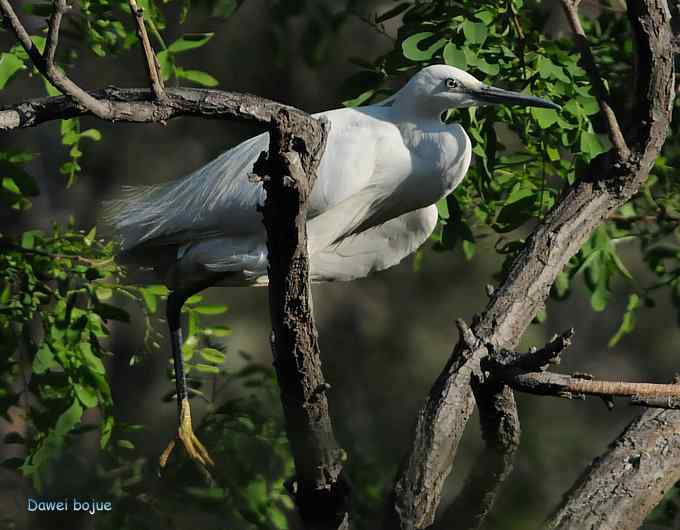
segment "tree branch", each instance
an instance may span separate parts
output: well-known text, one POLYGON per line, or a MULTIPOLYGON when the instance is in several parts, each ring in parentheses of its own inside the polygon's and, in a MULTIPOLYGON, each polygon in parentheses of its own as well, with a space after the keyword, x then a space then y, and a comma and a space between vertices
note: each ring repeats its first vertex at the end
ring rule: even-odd
POLYGON ((329 123, 302 118, 282 108, 273 119, 270 131, 270 148, 267 157, 263 152, 253 171, 263 178, 266 198, 263 214, 267 233, 270 309, 272 324, 271 346, 280 389, 288 436, 296 467, 294 497, 301 516, 308 528, 323 530, 349 530, 349 487, 342 473, 342 452, 335 440, 326 395, 327 385, 322 374, 317 332, 313 319, 307 248, 307 206, 329 129, 329 123))
POLYGON ((480 361, 489 352, 487 347, 513 349, 539 309, 543 306, 556 276, 607 216, 631 197, 646 178, 665 140, 669 125, 674 94, 673 57, 668 52, 671 47, 670 17, 664 0, 628 2, 628 11, 637 42, 637 52, 647 68, 640 69, 634 109, 636 127, 627 132, 626 140, 632 154, 624 158, 619 151, 602 155, 593 160, 553 210, 531 235, 515 258, 503 283, 494 293, 481 316, 474 321, 469 334, 474 340, 461 337, 444 369, 433 386, 416 422, 413 439, 398 473, 388 507, 387 530, 421 529, 432 524, 440 500, 443 483, 451 468, 464 429, 473 409, 470 385, 472 375, 481 373, 480 361))
POLYGON ((53 5, 53 12, 48 25, 48 31, 44 55, 44 60, 49 64, 54 64, 54 60, 58 44, 61 21, 64 14, 68 7, 65 0, 54 0, 53 5))
MULTIPOLYGON (((182 116, 191 116, 209 119, 228 119, 242 121, 256 121, 268 123, 282 108, 301 116, 306 115, 302 111, 258 96, 214 90, 187 88, 166 88, 166 99, 162 101, 154 100, 152 92, 146 89, 108 87, 88 93, 92 97, 104 101, 112 110, 113 121, 140 123, 158 123, 182 116)), ((35 126, 50 121, 94 114, 66 96, 55 96, 28 100, 0 109, 0 131, 10 131, 15 129, 35 126)))
POLYGON ((551 530, 581 530, 585 528, 595 528, 603 530, 633 530, 640 527, 648 514, 661 500, 666 492, 680 479, 680 411, 668 411, 649 410, 633 421, 603 455, 595 459, 566 495, 559 507, 542 527, 551 530))
POLYGON ((675 397, 647 396, 633 395, 630 401, 631 405, 641 406, 653 408, 674 409, 680 409, 680 398, 675 397))
POLYGON ((678 400, 680 396, 680 385, 674 384, 641 383, 618 381, 594 380, 583 376, 562 374, 551 372, 529 372, 522 373, 498 375, 505 383, 515 390, 533 394, 559 397, 568 399, 572 399, 587 395, 606 397, 637 397, 639 402, 643 398, 655 398, 659 400, 678 400))
POLYGON ((611 106, 609 95, 601 76, 588 42, 578 14, 578 6, 581 0, 561 0, 569 24, 575 36, 575 43, 581 54, 584 67, 588 75, 599 104, 608 124, 610 138, 618 153, 620 159, 628 159, 630 152, 615 114, 611 106))
POLYGON ((141 42, 145 58, 145 63, 150 82, 151 87, 156 99, 161 100, 165 99, 165 91, 159 65, 155 54, 149 40, 143 16, 143 9, 138 6, 136 0, 128 0, 129 5, 136 22, 137 34, 141 42))
POLYGON ((503 485, 512 472, 515 454, 519 448, 521 428, 513 393, 507 386, 500 384, 481 384, 472 382, 475 399, 480 415, 480 425, 485 445, 466 480, 462 490, 435 525, 435 529, 448 530, 455 528, 461 530, 475 530, 481 528, 490 514, 503 485))

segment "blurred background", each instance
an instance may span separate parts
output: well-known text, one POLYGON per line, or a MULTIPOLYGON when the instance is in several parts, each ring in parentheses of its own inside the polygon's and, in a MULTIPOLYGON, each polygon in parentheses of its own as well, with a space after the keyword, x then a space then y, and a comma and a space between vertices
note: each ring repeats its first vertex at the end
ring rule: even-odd
MULTIPOLYGON (((415 415, 457 340, 455 318, 469 319, 486 304, 485 287, 500 266, 492 238, 481 240, 471 261, 460 252, 435 252, 428 243, 421 252, 419 268, 411 258, 390 270, 361 281, 313 286, 315 309, 334 425, 357 482, 369 477, 378 486, 389 484, 410 437, 415 415)), ((398 19, 387 24, 382 34, 363 19, 394 6, 393 2, 370 0, 349 6, 355 13, 326 34, 322 61, 306 56, 304 39, 315 38, 309 27, 322 3, 324 9, 342 11, 348 7, 344 1, 310 4, 282 20, 265 0, 248 0, 227 20, 211 16, 210 10, 195 6, 183 27, 168 15, 168 37, 194 32, 216 32, 213 39, 188 59, 192 67, 212 73, 223 90, 253 93, 312 112, 339 107, 349 95, 342 92, 343 81, 359 69, 350 58, 372 59, 392 49, 398 19)), ((1 136, 2 147, 18 146, 42 154, 28 166, 42 189, 31 210, 19 217, 6 210, 0 214, 1 232, 12 233, 65 221, 73 214, 78 227, 88 230, 99 222, 102 201, 115 197, 122 185, 156 183, 183 176, 259 130, 249 125, 184 118, 170 121, 166 126, 95 123, 104 138, 84 146, 83 174, 69 191, 57 168, 68 156, 59 139, 57 122, 1 136)), ((537 528, 583 470, 640 411, 622 402, 609 412, 601 400, 574 401, 518 395, 523 437, 514 470, 488 526, 499 529, 537 528)), ((585 294, 577 288, 565 302, 549 302, 545 324, 532 326, 522 341, 522 349, 545 343, 553 334, 574 326, 575 343, 564 357, 560 372, 588 372, 601 379, 665 382, 675 374, 680 336, 673 311, 665 298, 640 312, 638 328, 612 349, 606 345, 619 326, 627 301, 615 294, 606 311, 594 313, 585 294)), ((143 355, 143 362, 130 365, 130 356, 144 350, 143 322, 133 317, 132 324, 114 326, 109 365, 117 419, 147 427, 136 442, 138 453, 153 462, 176 429, 176 405, 161 400, 173 387, 167 376, 169 350, 164 342, 159 350, 143 355)), ((229 312, 220 317, 234 332, 224 340, 228 368, 236 369, 245 362, 243 352, 256 363, 271 366, 269 313, 266 288, 210 289, 205 296, 210 302, 229 305, 229 312)), ((71 39, 61 43, 80 51, 77 66, 68 73, 83 87, 143 87, 148 83, 138 48, 118 57, 97 58, 71 39)), ((0 528, 55 528, 55 520, 79 529, 96 528, 98 516, 60 519, 55 516, 31 517, 26 511, 26 497, 37 494, 16 473, 0 470, 0 528)), ((447 503, 457 492, 480 446, 477 419, 472 418, 447 488, 447 503)), ((35 77, 18 79, 0 93, 0 106, 45 94, 42 84, 35 77)), ((198 522, 205 528, 226 528, 217 516, 186 520, 176 515, 167 528, 183 528, 198 522)), ((544 2, 548 31, 559 31, 561 14, 556 3, 544 2)), ((639 253, 619 248, 626 265, 644 281, 645 268, 635 261, 639 253)), ((84 461, 97 461, 97 442, 80 447, 84 461)), ((0 458, 12 457, 18 446, 0 445, 0 458)), ((14 44, 7 31, 0 34, 0 51, 14 44)), ((263 414, 281 417, 280 407, 274 400, 263 414)), ((0 420, 0 434, 18 428, 0 420)), ((194 399, 197 423, 200 419, 202 404, 194 399)), ((71 471, 65 466, 57 471, 66 477, 71 471)), ((42 20, 26 16, 28 26, 42 20)), ((106 234, 106 227, 99 223, 98 234, 106 234)), ((83 129, 96 121, 84 118, 83 129)), ((162 322, 154 323, 165 334, 162 322)))

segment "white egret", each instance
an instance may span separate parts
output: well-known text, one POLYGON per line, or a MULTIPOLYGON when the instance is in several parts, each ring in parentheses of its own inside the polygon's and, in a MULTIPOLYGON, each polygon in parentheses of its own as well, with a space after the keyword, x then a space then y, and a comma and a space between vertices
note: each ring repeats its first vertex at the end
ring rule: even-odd
MULTIPOLYGON (((492 104, 512 104, 560 109, 550 101, 488 86, 462 70, 450 66, 436 65, 420 69, 396 95, 376 105, 338 109, 315 114, 329 119, 331 127, 310 200, 307 226, 311 281, 353 280, 397 264, 427 240, 437 223, 436 202, 449 194, 460 184, 468 169, 472 153, 471 142, 460 124, 444 124, 441 117, 447 109, 492 104)), ((262 183, 248 179, 259 153, 268 149, 268 132, 237 145, 187 177, 160 185, 129 188, 123 198, 110 204, 109 215, 122 241, 122 258, 152 268, 171 289, 166 311, 170 329, 180 414, 179 437, 191 457, 208 465, 211 457, 193 434, 181 353, 180 309, 189 296, 211 285, 250 285, 267 283, 266 234, 257 208, 265 199, 262 183)), ((173 441, 161 458, 162 465, 173 446, 173 441)))

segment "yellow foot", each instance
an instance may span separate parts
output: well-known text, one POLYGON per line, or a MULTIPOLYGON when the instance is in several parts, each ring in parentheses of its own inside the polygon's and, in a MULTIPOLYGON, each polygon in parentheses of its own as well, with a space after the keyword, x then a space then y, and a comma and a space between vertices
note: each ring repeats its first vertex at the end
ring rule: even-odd
POLYGON ((192 426, 190 407, 188 397, 181 400, 180 409, 180 417, 178 433, 176 438, 171 441, 163 452, 160 457, 160 464, 161 468, 165 467, 168 459, 176 443, 178 438, 184 446, 186 451, 191 458, 205 466, 214 466, 214 462, 203 445, 194 434, 192 426))

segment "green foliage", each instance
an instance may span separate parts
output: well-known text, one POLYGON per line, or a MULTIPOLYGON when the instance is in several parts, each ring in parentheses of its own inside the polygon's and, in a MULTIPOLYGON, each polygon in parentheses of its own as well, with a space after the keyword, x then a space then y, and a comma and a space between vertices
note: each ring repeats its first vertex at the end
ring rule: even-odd
POLYGON ((106 303, 101 300, 97 291, 99 284, 114 280, 121 272, 111 259, 113 244, 95 239, 95 232, 76 231, 72 223, 64 228, 54 225, 50 233, 33 230, 24 232, 19 241, 5 235, 0 242, 4 250, 0 257, 0 355, 18 370, 31 366, 30 377, 24 378, 24 386, 16 393, 11 386, 5 387, 5 396, 16 401, 22 396, 33 396, 40 403, 26 411, 35 434, 28 443, 28 455, 21 468, 24 474, 31 477, 36 488, 40 489, 52 472, 51 466, 60 453, 70 434, 78 424, 85 409, 98 407, 106 423, 112 421, 112 399, 103 359, 108 353, 102 342, 108 334, 106 303))

